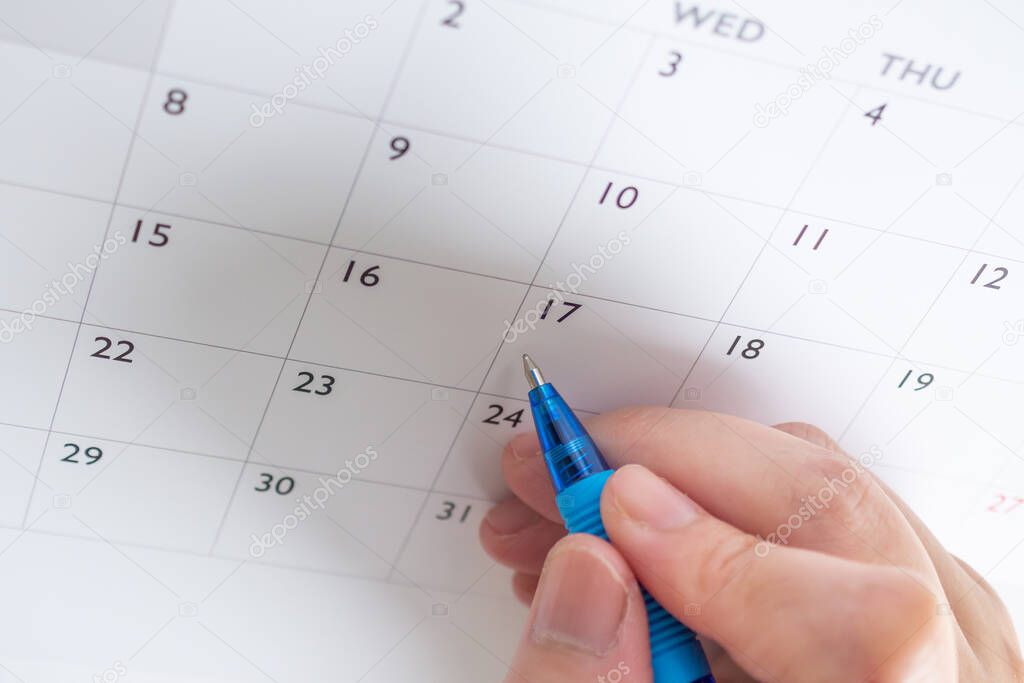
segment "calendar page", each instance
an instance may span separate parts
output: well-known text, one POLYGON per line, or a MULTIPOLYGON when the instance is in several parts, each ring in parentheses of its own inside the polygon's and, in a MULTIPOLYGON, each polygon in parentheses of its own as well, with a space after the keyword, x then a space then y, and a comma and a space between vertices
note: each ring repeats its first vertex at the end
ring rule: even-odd
POLYGON ((734 413, 767 423, 806 420, 830 432, 852 454, 872 453, 872 471, 902 495, 946 544, 996 586, 1016 616, 1024 615, 1024 308, 1024 100, 1021 8, 999 1, 975 6, 908 0, 815 3, 525 0, 111 0, 89 3, 0 1, 0 596, 0 681, 500 681, 506 670, 526 612, 512 599, 508 574, 480 551, 476 527, 491 504, 506 495, 498 464, 504 442, 532 429, 519 358, 529 350, 583 416, 639 402, 734 413))

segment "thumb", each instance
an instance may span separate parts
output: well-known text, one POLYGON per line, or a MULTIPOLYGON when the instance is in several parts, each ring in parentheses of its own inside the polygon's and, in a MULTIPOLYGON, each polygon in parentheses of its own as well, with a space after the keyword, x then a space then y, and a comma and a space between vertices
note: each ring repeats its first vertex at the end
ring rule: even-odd
POLYGON ((652 683, 645 607, 637 583, 625 559, 608 543, 594 536, 575 534, 562 539, 551 550, 545 563, 525 631, 505 681, 509 683, 565 683, 579 682, 618 683, 628 678, 631 683, 652 683))
POLYGON ((716 640, 742 668, 758 680, 815 681, 956 681, 955 649, 949 619, 936 618, 939 600, 911 572, 892 566, 864 564, 812 551, 781 546, 771 546, 711 516, 667 482, 637 464, 621 468, 608 482, 602 497, 602 518, 615 547, 625 556, 639 580, 667 610, 684 619, 691 628, 716 640))

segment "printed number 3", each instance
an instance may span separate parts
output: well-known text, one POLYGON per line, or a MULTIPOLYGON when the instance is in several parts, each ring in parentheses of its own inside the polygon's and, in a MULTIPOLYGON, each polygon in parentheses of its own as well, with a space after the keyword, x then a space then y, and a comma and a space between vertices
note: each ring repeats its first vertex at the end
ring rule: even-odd
POLYGON ((677 73, 679 64, 682 62, 683 56, 680 52, 676 51, 669 52, 670 59, 664 68, 658 72, 661 77, 669 77, 673 76, 677 73))

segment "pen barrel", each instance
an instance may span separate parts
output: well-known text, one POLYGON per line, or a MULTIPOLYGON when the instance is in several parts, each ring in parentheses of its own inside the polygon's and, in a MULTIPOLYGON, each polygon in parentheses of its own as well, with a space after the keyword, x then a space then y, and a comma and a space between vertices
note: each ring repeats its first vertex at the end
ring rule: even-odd
MULTIPOLYGON (((665 610, 646 590, 641 587, 647 614, 654 683, 714 683, 706 658, 694 633, 665 610)), ((572 533, 587 533, 608 540, 600 513, 600 499, 602 491, 613 471, 606 471, 583 479, 571 485, 556 496, 556 502, 567 529, 572 533)))

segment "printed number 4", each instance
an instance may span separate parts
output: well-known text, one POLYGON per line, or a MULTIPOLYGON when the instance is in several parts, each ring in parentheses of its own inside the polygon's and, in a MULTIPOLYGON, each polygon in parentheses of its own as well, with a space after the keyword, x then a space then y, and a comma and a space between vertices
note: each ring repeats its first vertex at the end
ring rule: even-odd
POLYGON ((887 103, 865 113, 864 116, 870 118, 872 121, 871 125, 873 126, 877 124, 882 117, 882 115, 887 105, 887 103))

